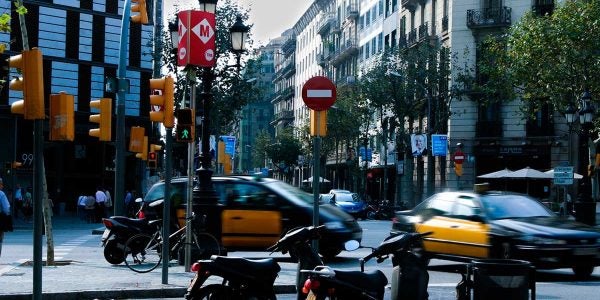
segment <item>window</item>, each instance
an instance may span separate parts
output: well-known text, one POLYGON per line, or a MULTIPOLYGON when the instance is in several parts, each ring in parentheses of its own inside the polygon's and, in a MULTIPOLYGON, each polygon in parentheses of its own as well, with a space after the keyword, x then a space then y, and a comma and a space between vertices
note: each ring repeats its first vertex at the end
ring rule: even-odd
POLYGON ((453 215, 460 217, 469 217, 479 215, 481 211, 480 207, 476 201, 476 200, 470 197, 466 196, 460 196, 455 203, 453 210, 453 215))

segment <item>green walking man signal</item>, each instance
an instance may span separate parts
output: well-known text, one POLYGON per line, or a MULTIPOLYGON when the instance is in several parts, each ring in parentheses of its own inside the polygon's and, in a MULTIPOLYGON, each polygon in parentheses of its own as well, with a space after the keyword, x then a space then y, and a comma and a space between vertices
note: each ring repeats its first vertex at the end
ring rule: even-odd
POLYGON ((193 111, 188 108, 184 108, 177 111, 176 141, 181 142, 194 142, 194 118, 193 111))

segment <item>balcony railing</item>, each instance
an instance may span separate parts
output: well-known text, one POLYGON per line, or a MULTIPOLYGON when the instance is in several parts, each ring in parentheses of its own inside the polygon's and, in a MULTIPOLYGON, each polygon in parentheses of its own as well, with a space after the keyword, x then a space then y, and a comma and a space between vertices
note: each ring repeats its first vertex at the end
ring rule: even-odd
POLYGON ((476 137, 502 137, 502 122, 498 121, 477 121, 476 128, 476 137))
POLYGON ((328 13, 322 18, 317 26, 317 33, 323 37, 324 36, 329 32, 336 20, 335 14, 331 13, 328 13))
POLYGON ((407 35, 403 33, 402 32, 399 36, 398 44, 400 48, 404 48, 407 47, 408 43, 407 39, 407 35))
POLYGON ((401 2, 402 6, 411 11, 414 11, 419 3, 419 0, 401 0, 401 2))
POLYGON ((289 110, 284 110, 286 111, 281 111, 275 114, 272 123, 271 121, 271 125, 273 125, 280 122, 287 121, 291 121, 294 119, 294 115, 293 111, 289 110))
POLYGON ((511 7, 495 7, 493 8, 488 8, 481 10, 467 10, 467 26, 472 29, 478 28, 501 27, 511 26, 511 7))
POLYGON ((407 45, 410 46, 411 46, 417 43, 418 40, 417 39, 418 36, 417 29, 411 29, 409 33, 408 32, 407 45))
POLYGON ((357 43, 355 39, 348 39, 342 44, 341 44, 339 48, 333 53, 331 61, 332 64, 337 65, 349 57, 358 54, 359 49, 357 43))
POLYGON ((358 3, 356 1, 350 1, 350 2, 346 7, 346 18, 353 19, 359 16, 358 3))
POLYGON ((284 41, 284 42, 281 47, 282 52, 283 50, 284 55, 291 53, 295 50, 296 46, 296 38, 291 36, 284 41))

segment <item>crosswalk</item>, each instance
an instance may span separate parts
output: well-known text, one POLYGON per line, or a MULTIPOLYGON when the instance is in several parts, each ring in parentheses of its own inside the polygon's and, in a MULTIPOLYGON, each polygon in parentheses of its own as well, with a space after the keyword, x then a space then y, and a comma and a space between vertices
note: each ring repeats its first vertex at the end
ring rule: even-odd
MULTIPOLYGON (((59 245, 54 247, 54 261, 62 260, 74 249, 80 246, 85 243, 89 240, 95 236, 91 235, 84 235, 86 236, 81 236, 75 239, 64 242, 59 245)), ((46 247, 44 247, 43 253, 46 254, 46 247)), ((45 261, 47 257, 43 255, 43 260, 45 261)))

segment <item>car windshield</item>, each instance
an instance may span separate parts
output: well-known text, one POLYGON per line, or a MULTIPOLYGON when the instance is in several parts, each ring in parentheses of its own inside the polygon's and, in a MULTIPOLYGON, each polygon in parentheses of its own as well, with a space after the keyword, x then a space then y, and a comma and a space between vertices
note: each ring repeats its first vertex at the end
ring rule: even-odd
POLYGON ((520 195, 486 195, 481 197, 481 200, 488 217, 492 219, 522 218, 533 217, 550 217, 554 215, 549 209, 539 202, 531 198, 520 195))
POLYGON ((360 202, 360 199, 357 193, 337 193, 335 197, 336 202, 337 201, 346 202, 360 202))
POLYGON ((303 191, 286 183, 279 181, 273 181, 268 183, 270 187, 278 192, 284 197, 294 201, 298 201, 310 204, 314 203, 313 199, 313 195, 303 191))

